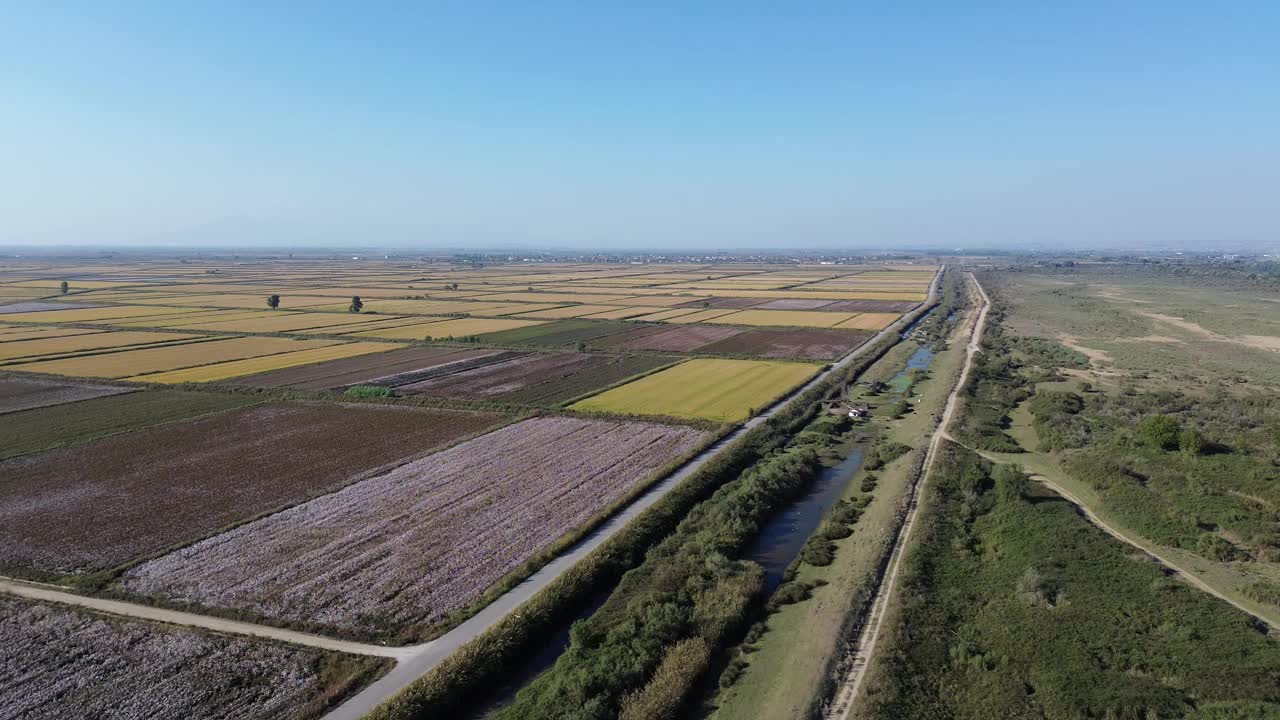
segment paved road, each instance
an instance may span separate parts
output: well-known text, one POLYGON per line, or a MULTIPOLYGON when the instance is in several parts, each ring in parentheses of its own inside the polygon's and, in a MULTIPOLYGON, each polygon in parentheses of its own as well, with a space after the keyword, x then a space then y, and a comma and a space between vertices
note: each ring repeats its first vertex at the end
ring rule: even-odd
MULTIPOLYGON (((909 321, 905 316, 880 332, 875 338, 859 347, 770 408, 713 444, 672 475, 655 485, 623 510, 533 575, 486 607, 479 613, 431 643, 420 647, 420 652, 402 661, 390 672, 325 716, 324 720, 357 720, 437 665, 445 658, 514 611, 573 565, 607 540, 631 520, 656 502, 675 486, 696 472, 725 447, 784 408, 797 396, 818 383, 831 373, 848 365, 864 355, 877 341, 900 332, 909 321)), ((935 277, 929 289, 928 304, 936 299, 945 265, 935 277)))
POLYGON ((120 601, 85 596, 63 591, 59 587, 0 577, 0 592, 33 600, 77 606, 100 612, 171 624, 200 628, 222 633, 260 637, 329 650, 401 660, 417 652, 415 647, 391 647, 354 642, 256 624, 120 601))
POLYGON ((921 491, 928 484, 942 441, 950 439, 947 428, 953 419, 962 389, 968 378, 975 355, 979 351, 990 305, 989 300, 976 279, 969 276, 984 301, 972 329, 961 374, 947 400, 944 412, 927 448, 924 469, 911 491, 906 518, 900 527, 888 563, 888 568, 878 587, 866 620, 860 633, 851 664, 834 697, 827 717, 839 720, 846 720, 849 716, 863 684, 870 659, 874 656, 881 633, 885 611, 893 599, 903 558, 919 513, 921 491))

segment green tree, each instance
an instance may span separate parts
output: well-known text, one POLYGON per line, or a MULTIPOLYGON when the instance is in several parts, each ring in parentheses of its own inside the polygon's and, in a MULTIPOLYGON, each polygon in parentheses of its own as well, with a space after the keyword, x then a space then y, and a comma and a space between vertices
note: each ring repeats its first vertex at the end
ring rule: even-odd
POLYGON ((61 294, 66 295, 69 291, 69 284, 67 280, 62 281, 60 286, 61 294))
POLYGON ((1179 447, 1180 426, 1173 417, 1166 415, 1154 415, 1146 418, 1140 422, 1138 429, 1139 436, 1147 445, 1164 450, 1173 450, 1179 447))
POLYGON ((271 294, 267 299, 267 304, 269 308, 273 310, 278 309, 280 302, 280 296, 277 294, 271 294))
POLYGON ((995 466, 994 479, 997 494, 1002 502, 1013 502, 1024 498, 1029 484, 1028 478, 1020 466, 1003 464, 995 466))
POLYGON ((359 296, 352 296, 349 308, 349 312, 356 313, 360 313, 363 307, 363 302, 359 296))

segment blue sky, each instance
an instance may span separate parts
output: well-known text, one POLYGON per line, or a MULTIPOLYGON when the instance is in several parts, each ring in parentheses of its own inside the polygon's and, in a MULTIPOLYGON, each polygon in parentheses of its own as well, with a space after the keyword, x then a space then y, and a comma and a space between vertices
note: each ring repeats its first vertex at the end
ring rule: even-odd
POLYGON ((465 246, 676 248, 968 246, 1280 246, 1280 4, 1272 2, 990 2, 410 3, 9 3, 0 17, 0 243, 465 246))

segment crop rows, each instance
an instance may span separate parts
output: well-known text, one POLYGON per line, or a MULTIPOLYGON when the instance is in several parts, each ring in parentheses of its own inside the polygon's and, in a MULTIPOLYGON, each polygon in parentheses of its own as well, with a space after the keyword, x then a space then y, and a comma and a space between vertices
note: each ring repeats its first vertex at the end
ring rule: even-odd
POLYGON ((213 607, 246 609, 265 616, 325 623, 357 634, 376 636, 438 621, 475 600, 492 584, 615 501, 642 480, 698 445, 706 435, 686 427, 554 417, 532 419, 488 434, 356 484, 139 565, 123 576, 126 589, 143 594, 190 599, 213 607))

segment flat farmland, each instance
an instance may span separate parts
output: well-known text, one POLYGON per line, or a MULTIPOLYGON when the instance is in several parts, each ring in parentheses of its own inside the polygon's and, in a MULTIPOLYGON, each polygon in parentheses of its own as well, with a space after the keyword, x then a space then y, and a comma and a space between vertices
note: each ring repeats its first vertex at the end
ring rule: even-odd
POLYGON ((914 301, 888 300, 846 300, 834 302, 824 307, 824 311, 847 312, 885 312, 904 313, 914 308, 918 303, 914 301))
POLYGON ((834 301, 823 299, 793 298, 766 301, 753 307, 757 309, 772 310, 808 310, 821 309, 829 311, 827 306, 831 305, 834 301))
POLYGON ((255 333, 286 332, 322 328, 343 328, 343 326, 357 326, 378 319, 399 319, 394 316, 389 317, 347 313, 295 312, 269 313, 251 318, 212 320, 187 326, 194 330, 215 330, 233 332, 251 332, 255 333))
POLYGON ((743 330, 736 328, 693 325, 670 327, 643 327, 623 333, 606 337, 600 344, 604 346, 625 350, 642 350, 688 352, 701 348, 706 345, 732 337, 743 330))
POLYGON ((131 392, 130 388, 96 385, 77 384, 18 378, 0 378, 0 414, 51 406, 131 392))
POLYGON ((275 404, 258 406, 111 437, 86 445, 0 462, 0 569, 26 568, 50 575, 109 569, 133 558, 200 537, 233 523, 342 485, 359 475, 497 424, 501 416, 368 405, 275 404))
POLYGON ((836 359, 865 342, 872 334, 843 330, 751 330, 733 335, 725 339, 698 348, 699 352, 711 354, 746 355, 770 358, 800 358, 816 360, 836 359))
POLYGON ((0 460, 53 448, 79 444, 113 434, 195 417, 241 407, 258 402, 257 398, 248 396, 170 391, 139 391, 26 410, 18 413, 0 415, 0 436, 6 439, 0 446, 0 460))
POLYGON ((539 404, 556 404, 672 362, 671 358, 653 357, 632 357, 579 353, 529 353, 411 383, 396 386, 399 393, 475 399, 506 400, 539 404))
POLYGON ((585 320, 561 320, 547 323, 534 327, 521 328, 494 334, 485 339, 489 342, 506 345, 529 345, 545 347, 557 347, 595 340, 602 337, 627 330, 633 326, 619 322, 596 322, 585 320))
POLYGON ((686 314, 668 318, 667 321, 674 324, 683 324, 694 323, 711 320, 738 312, 737 310, 729 309, 705 309, 686 314))
POLYGON ((329 389, 362 384, 393 384, 398 377, 411 377, 415 374, 463 361, 501 354, 501 350, 479 349, 460 349, 445 347, 414 347, 393 349, 388 352, 366 355, 259 373, 235 379, 234 384, 250 385, 260 387, 290 387, 304 389, 329 389))
POLYGON ((698 312, 698 310, 693 308, 666 308, 638 316, 632 316, 635 320, 643 322, 653 322, 662 321, 698 312))
POLYGON ((147 718, 151 720, 212 720, 216 718, 261 718, 299 720, 318 716, 325 707, 349 693, 378 662, 305 648, 214 635, 145 622, 110 618, 51 605, 0 597, 0 665, 6 672, 0 683, 0 717, 30 720, 96 720, 100 718, 147 718))
POLYGON ((123 577, 124 588, 144 595, 191 599, 211 607, 240 609, 275 618, 324 623, 354 635, 383 638, 407 637, 473 602, 490 586, 706 439, 706 434, 688 427, 556 417, 530 419, 501 429, 302 504, 133 567, 123 577))
POLYGON ((570 409, 631 414, 645 414, 716 420, 724 422, 740 421, 770 404, 815 374, 819 368, 812 364, 769 361, 714 359, 693 359, 575 403, 570 409))
POLYGON ((171 384, 190 382, 211 382, 263 372, 364 355, 386 352, 395 348, 394 343, 352 342, 236 360, 165 372, 129 377, 129 381, 171 384))
POLYGON ((300 340, 266 337, 243 337, 123 351, 71 358, 30 362, 7 366, 7 370, 32 372, 71 376, 108 378, 115 379, 233 360, 328 346, 338 342, 329 340, 300 340))
POLYGON ((839 324, 835 327, 844 328, 866 330, 879 330, 891 324, 900 317, 900 313, 862 313, 854 317, 839 324))
POLYGON ((72 305, 67 309, 9 314, 5 316, 5 322, 64 323, 100 323, 115 319, 175 315, 199 311, 201 308, 180 307, 109 306, 75 309, 72 305))
POLYGON ((466 337, 531 326, 540 324, 545 321, 530 320, 466 318, 460 319, 442 320, 413 325, 362 332, 347 333, 352 337, 368 337, 409 340, 442 339, 453 337, 466 337))
POLYGON ((150 345, 198 338, 200 335, 175 333, 119 331, 13 341, 0 337, 0 361, 4 361, 48 355, 59 355, 83 351, 116 348, 138 345, 150 345))
POLYGON ((748 309, 717 316, 703 320, 705 322, 749 325, 813 327, 832 327, 850 318, 848 313, 831 313, 819 311, 791 310, 770 310, 748 309))

